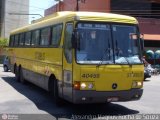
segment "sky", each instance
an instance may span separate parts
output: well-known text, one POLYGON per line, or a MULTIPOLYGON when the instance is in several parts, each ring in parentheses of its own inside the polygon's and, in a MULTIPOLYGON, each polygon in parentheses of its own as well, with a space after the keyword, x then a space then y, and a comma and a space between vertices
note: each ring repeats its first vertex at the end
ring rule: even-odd
POLYGON ((30 14, 41 14, 39 15, 30 15, 29 17, 29 21, 35 20, 39 18, 41 18, 40 15, 44 16, 44 10, 54 5, 55 4, 57 3, 53 0, 29 0, 30 2, 29 6, 29 10, 30 14))

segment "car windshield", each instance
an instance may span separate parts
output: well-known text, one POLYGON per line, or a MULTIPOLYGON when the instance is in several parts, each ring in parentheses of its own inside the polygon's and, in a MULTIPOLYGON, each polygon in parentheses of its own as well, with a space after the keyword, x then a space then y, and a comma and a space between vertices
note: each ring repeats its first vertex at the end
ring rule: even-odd
POLYGON ((108 24, 88 23, 78 23, 77 28, 77 30, 79 34, 79 49, 76 50, 76 59, 78 63, 89 64, 100 64, 98 63, 105 64, 138 64, 142 62, 139 58, 139 40, 137 36, 137 27, 134 25, 126 25, 108 24))

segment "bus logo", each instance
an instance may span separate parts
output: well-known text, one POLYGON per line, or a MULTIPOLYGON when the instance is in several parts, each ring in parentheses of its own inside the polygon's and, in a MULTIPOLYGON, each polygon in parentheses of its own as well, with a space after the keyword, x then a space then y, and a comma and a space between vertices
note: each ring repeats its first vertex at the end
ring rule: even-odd
POLYGON ((112 83, 112 88, 115 89, 119 86, 115 83, 113 85, 112 83))

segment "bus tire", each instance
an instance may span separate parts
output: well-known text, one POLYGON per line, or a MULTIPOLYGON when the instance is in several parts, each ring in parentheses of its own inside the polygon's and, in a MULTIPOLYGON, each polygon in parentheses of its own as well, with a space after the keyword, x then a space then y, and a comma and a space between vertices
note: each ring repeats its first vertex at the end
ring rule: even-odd
POLYGON ((53 94, 54 100, 57 106, 61 106, 63 104, 63 100, 59 97, 58 86, 58 81, 57 83, 58 79, 57 81, 55 78, 54 82, 53 86, 54 84, 53 90, 53 94))
POLYGON ((19 72, 20 78, 20 82, 23 84, 25 84, 26 81, 25 81, 22 69, 20 66, 19 72))
POLYGON ((20 82, 20 76, 18 67, 15 66, 14 70, 15 68, 15 77, 17 82, 20 82))

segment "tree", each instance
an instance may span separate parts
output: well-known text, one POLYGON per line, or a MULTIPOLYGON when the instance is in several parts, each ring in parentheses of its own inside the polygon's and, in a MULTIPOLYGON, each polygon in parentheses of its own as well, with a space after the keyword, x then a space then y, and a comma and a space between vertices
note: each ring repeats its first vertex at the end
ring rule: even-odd
POLYGON ((8 46, 8 39, 6 38, 0 38, 0 49, 1 49, 8 46))
POLYGON ((2 54, 3 55, 4 55, 6 51, 5 47, 9 46, 8 45, 8 39, 6 38, 0 38, 0 58, 2 54))

